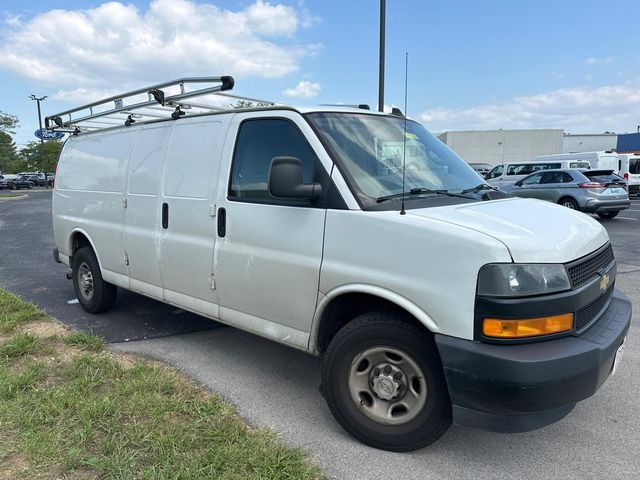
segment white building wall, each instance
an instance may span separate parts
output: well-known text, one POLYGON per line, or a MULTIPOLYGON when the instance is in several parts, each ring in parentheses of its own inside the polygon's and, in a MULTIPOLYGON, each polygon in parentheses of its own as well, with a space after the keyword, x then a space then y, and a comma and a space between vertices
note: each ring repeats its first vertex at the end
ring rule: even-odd
POLYGON ((439 138, 451 148, 462 158, 469 163, 487 163, 491 165, 496 165, 508 161, 526 161, 542 155, 562 153, 563 143, 563 129, 536 129, 534 130, 501 130, 479 131, 451 131, 440 134, 439 138))
POLYGON ((618 135, 616 134, 565 134, 563 141, 562 153, 566 153, 600 151, 615 150, 617 145, 618 135))

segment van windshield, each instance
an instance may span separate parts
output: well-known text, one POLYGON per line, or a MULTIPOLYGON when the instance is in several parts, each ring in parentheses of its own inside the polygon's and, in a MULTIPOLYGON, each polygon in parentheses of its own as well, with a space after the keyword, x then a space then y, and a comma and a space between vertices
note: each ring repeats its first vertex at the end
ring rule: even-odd
POLYGON ((460 193, 466 189, 471 189, 484 182, 482 178, 464 161, 417 122, 406 120, 406 135, 404 131, 405 119, 398 117, 353 113, 311 113, 308 117, 329 149, 361 201, 370 205, 382 197, 394 196, 403 192, 403 153, 405 162, 405 192, 420 191, 428 195, 429 191, 460 193))

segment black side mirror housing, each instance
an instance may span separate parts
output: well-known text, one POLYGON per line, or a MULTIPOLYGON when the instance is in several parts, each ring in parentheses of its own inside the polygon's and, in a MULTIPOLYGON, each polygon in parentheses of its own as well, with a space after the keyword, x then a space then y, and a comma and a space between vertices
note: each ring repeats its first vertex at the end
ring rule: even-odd
POLYGON ((518 187, 522 186, 522 181, 520 180, 516 182, 515 181, 515 186, 519 186, 518 187))
POLYGON ((322 190, 321 184, 317 183, 303 184, 303 169, 301 160, 295 157, 282 157, 274 157, 271 162, 268 179, 268 190, 271 195, 279 198, 302 199, 315 199, 321 196, 322 190))

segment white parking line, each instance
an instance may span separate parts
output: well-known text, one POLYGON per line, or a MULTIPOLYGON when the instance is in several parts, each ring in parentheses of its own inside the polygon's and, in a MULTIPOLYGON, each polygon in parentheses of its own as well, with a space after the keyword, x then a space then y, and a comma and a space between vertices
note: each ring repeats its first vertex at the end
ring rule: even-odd
POLYGON ((615 217, 618 219, 631 220, 639 220, 636 218, 626 217, 620 216, 615 217))

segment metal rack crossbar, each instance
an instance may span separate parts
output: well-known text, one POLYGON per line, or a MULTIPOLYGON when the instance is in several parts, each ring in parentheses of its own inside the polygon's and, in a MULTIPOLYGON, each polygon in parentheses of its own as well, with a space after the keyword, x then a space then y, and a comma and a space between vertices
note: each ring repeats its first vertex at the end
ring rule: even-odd
POLYGON ((117 95, 45 117, 45 127, 50 130, 76 134, 124 125, 128 126, 134 123, 172 118, 177 119, 187 114, 197 114, 224 111, 235 107, 228 100, 240 100, 243 108, 274 106, 275 102, 235 95, 222 92, 233 89, 234 79, 230 76, 218 77, 189 77, 153 85, 117 95), (188 91, 194 84, 208 84, 210 85, 188 91), (180 92, 173 94, 167 94, 171 90, 180 92))

